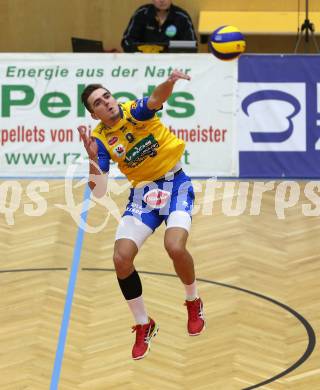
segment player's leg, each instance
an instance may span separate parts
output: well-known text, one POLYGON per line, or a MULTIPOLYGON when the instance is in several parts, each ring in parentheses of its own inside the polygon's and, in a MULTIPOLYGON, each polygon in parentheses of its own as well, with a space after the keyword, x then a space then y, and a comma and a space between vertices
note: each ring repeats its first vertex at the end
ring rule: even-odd
POLYGON ((164 240, 164 245, 172 261, 177 274, 185 286, 194 286, 188 289, 187 295, 187 299, 195 299, 197 296, 193 258, 186 248, 187 241, 192 221, 191 215, 194 201, 194 193, 192 184, 190 179, 183 171, 176 176, 174 178, 169 210, 166 220, 166 230, 164 240))
POLYGON ((142 296, 142 285, 139 275, 134 266, 134 259, 137 254, 139 249, 143 243, 152 232, 150 228, 132 216, 123 216, 117 228, 113 259, 118 280, 118 282, 124 297, 128 304, 136 323, 142 325, 149 323, 142 296))
POLYGON ((187 327, 189 335, 192 336, 199 335, 205 328, 205 322, 202 299, 198 295, 196 278, 195 277, 194 262, 192 257, 186 247, 188 235, 188 219, 189 215, 186 212, 184 217, 182 217, 182 212, 180 212, 179 221, 181 226, 181 221, 185 220, 186 222, 185 227, 174 226, 177 219, 174 213, 168 219, 167 228, 165 233, 164 244, 167 251, 172 260, 176 272, 183 284, 185 289, 186 298, 185 303, 188 313, 188 323, 187 327))
POLYGON ((133 329, 136 333, 136 340, 132 352, 133 359, 140 359, 147 355, 150 348, 151 340, 156 334, 158 330, 158 325, 148 315, 144 303, 142 292, 142 285, 139 275, 134 266, 134 259, 144 241, 152 234, 153 230, 139 220, 132 216, 124 215, 121 220, 117 230, 113 258, 116 272, 120 288, 132 314, 136 324, 133 329))
MULTIPOLYGON (((179 227, 167 227, 164 238, 164 245, 167 252, 173 262, 174 267, 176 272, 183 284, 187 285, 191 285, 195 282, 195 278, 194 263, 193 259, 191 255, 188 251, 186 247, 187 240, 188 236, 188 231, 183 228, 179 227)), ((194 299, 196 298, 196 290, 190 291, 191 295, 189 298, 194 299)), ((190 217, 187 214, 186 218, 190 217)))
POLYGON ((186 247, 188 237, 191 226, 191 217, 194 199, 194 193, 192 184, 190 178, 183 172, 175 176, 173 184, 173 188, 170 205, 169 214, 166 220, 167 229, 165 233, 164 244, 167 251, 172 260, 176 272, 184 286, 186 295, 186 304, 188 312, 188 332, 191 336, 200 334, 205 328, 205 323, 202 300, 198 297, 197 284, 195 276, 194 263, 193 259, 186 247))

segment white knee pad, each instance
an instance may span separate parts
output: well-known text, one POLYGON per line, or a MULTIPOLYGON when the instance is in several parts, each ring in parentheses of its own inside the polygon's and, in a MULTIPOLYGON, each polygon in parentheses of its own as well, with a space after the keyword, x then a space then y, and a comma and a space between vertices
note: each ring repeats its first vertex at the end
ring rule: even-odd
POLYGON ((143 223, 138 219, 132 216, 127 215, 122 217, 118 226, 116 233, 116 240, 125 238, 134 241, 138 249, 139 249, 147 238, 153 233, 152 229, 143 223))

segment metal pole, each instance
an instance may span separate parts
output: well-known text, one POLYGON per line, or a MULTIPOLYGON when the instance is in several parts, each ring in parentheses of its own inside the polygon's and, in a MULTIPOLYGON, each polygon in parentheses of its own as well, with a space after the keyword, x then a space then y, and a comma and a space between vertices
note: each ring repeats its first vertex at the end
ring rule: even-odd
POLYGON ((309 9, 308 4, 308 0, 306 0, 306 23, 307 21, 306 27, 307 25, 306 29, 306 33, 305 40, 307 43, 309 40, 309 30, 310 22, 308 17, 309 9))

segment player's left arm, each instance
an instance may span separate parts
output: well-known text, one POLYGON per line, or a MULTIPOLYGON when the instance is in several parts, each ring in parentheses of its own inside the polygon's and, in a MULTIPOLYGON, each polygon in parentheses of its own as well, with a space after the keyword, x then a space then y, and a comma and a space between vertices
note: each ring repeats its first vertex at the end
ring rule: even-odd
POLYGON ((156 87, 149 98, 147 102, 147 107, 151 110, 157 110, 161 108, 163 103, 171 96, 174 86, 177 80, 181 79, 190 80, 190 76, 176 69, 170 74, 167 80, 156 87))

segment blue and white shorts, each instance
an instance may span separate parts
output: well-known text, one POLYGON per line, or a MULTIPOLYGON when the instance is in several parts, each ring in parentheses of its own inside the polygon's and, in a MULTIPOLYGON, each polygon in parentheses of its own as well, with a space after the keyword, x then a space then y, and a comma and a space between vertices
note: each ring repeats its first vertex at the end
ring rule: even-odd
POLYGON ((166 224, 166 228, 175 227, 179 227, 189 231, 191 226, 191 217, 194 201, 194 192, 191 180, 181 169, 175 173, 169 172, 165 177, 150 183, 148 183, 144 186, 139 188, 131 188, 129 200, 117 230, 116 235, 116 239, 125 238, 133 240, 139 249, 142 244, 155 230, 164 221, 166 224))

